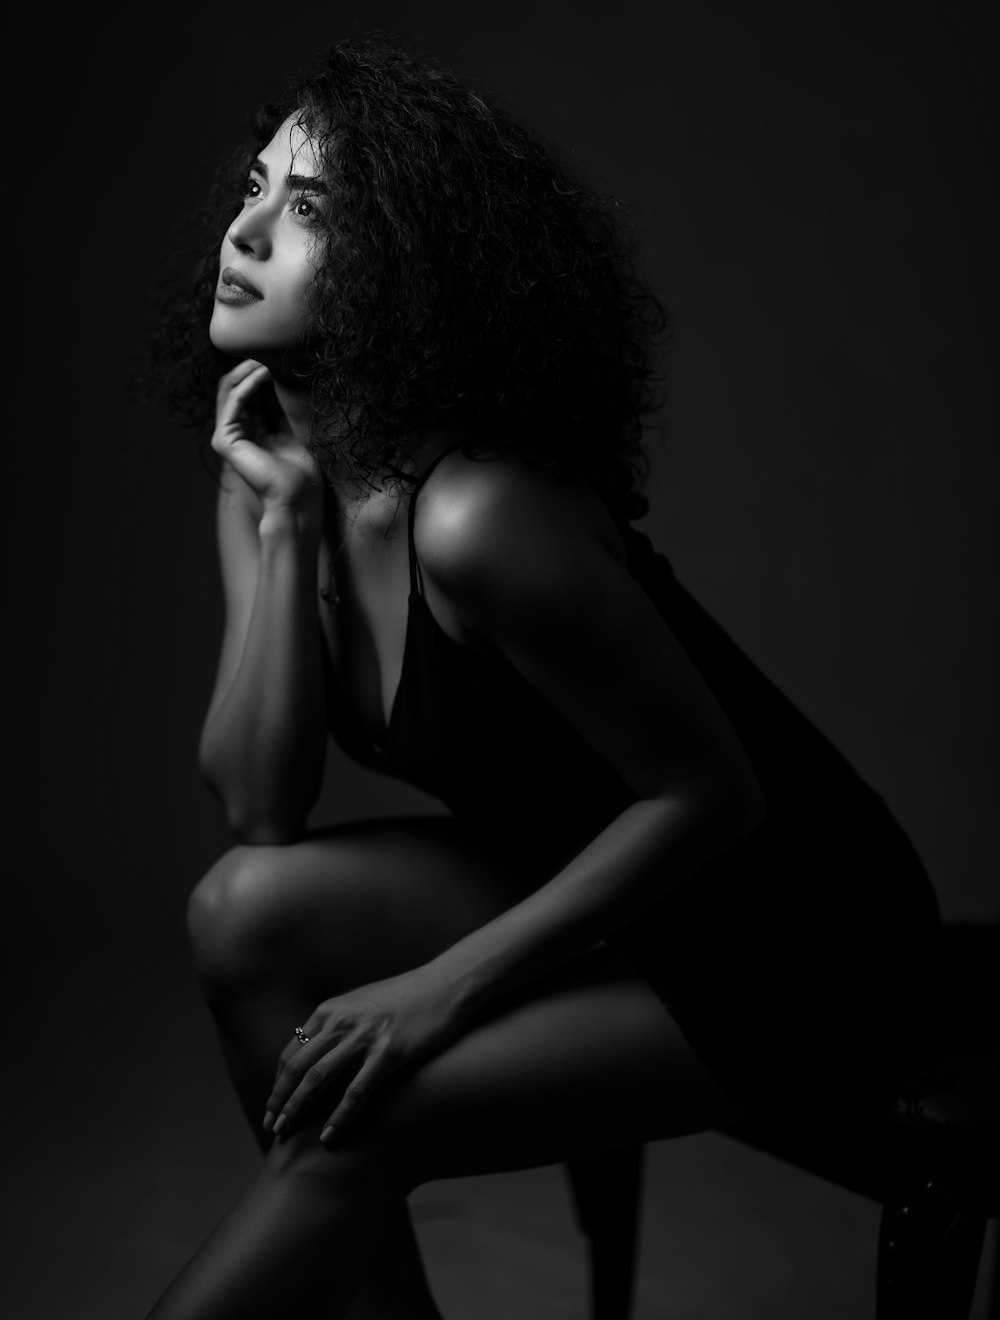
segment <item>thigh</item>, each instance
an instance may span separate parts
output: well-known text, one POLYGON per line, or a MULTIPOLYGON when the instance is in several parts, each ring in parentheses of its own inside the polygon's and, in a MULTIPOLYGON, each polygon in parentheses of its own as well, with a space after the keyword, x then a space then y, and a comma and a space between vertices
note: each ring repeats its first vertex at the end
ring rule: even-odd
MULTIPOLYGON (((405 1191, 430 1180, 544 1165, 625 1146, 736 1124, 746 1116, 701 1061, 658 996, 610 949, 603 946, 525 989, 479 1019, 452 1045, 405 1075, 387 1079, 344 1135, 344 1142, 379 1150, 405 1191)), ((331 1104, 291 1138, 292 1153, 278 1141, 270 1153, 273 1161, 306 1158, 321 1171, 328 1151, 316 1139, 331 1104)))
MULTIPOLYGON (((374 1124, 380 1146, 400 1152, 397 1166, 412 1185, 433 1178, 550 1163, 577 1155, 737 1122, 741 1113, 689 1044, 662 1000, 613 949, 603 945, 485 1012, 454 1045, 405 1076, 388 1080, 356 1123, 358 1139, 374 1124)), ((447 818, 361 822, 314 833, 292 846, 236 850, 220 863, 259 924, 273 943, 271 967, 308 1002, 419 964, 512 905, 538 885, 540 877, 521 873, 447 818)), ((269 1159, 280 1163, 291 1151, 322 1162, 324 1149, 316 1138, 330 1107, 321 1107, 296 1138, 275 1143, 269 1159)))
POLYGON ((313 831, 293 845, 236 847, 219 860, 192 893, 189 923, 196 962, 204 979, 216 986, 286 979, 306 996, 317 998, 418 965, 519 900, 539 882, 493 853, 488 842, 447 817, 421 817, 365 821, 313 831))
POLYGON ((939 932, 932 888, 913 847, 886 811, 846 814, 841 835, 776 815, 676 893, 612 936, 613 944, 665 999, 693 1044, 734 1096, 769 1122, 870 1122, 884 1101, 883 1093, 911 1051, 925 1039, 933 1005, 924 992, 938 960, 933 954, 939 932))

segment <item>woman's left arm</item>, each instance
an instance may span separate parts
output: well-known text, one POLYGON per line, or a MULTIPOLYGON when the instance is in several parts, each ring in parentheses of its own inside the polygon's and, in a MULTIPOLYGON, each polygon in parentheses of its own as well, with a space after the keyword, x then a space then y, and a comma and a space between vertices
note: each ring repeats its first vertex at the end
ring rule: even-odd
POLYGON ((440 526, 424 560, 425 574, 460 604, 470 627, 497 647, 635 792, 637 800, 600 832, 564 869, 518 904, 442 953, 431 966, 450 985, 462 1018, 577 956, 660 900, 752 830, 765 815, 764 797, 744 748, 710 690, 642 588, 630 576, 585 506, 507 473, 507 481, 479 491, 461 518, 438 497, 440 526))
POLYGON ((591 506, 555 483, 504 467, 484 481, 471 464, 447 483, 429 483, 418 511, 417 542, 425 579, 439 601, 448 601, 470 632, 499 649, 633 790, 638 799, 599 833, 565 868, 521 901, 420 968, 321 1005, 305 1030, 310 1037, 323 1033, 322 1048, 292 1043, 284 1053, 269 1110, 288 1114, 284 1127, 337 1077, 354 1073, 323 1137, 334 1135, 384 1074, 442 1046, 490 1003, 572 960, 651 906, 752 830, 764 816, 764 799, 745 751, 711 692, 645 593, 622 566, 609 529, 591 506))

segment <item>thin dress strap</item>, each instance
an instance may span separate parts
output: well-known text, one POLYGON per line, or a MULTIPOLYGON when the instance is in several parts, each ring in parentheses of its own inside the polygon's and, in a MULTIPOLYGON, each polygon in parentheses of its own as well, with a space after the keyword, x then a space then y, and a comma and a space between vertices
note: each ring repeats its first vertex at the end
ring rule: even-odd
POLYGON ((429 464, 416 480, 410 496, 408 511, 408 544, 410 587, 410 594, 423 595, 423 581, 415 549, 414 528, 417 495, 438 464, 450 454, 461 448, 464 440, 443 449, 429 464))

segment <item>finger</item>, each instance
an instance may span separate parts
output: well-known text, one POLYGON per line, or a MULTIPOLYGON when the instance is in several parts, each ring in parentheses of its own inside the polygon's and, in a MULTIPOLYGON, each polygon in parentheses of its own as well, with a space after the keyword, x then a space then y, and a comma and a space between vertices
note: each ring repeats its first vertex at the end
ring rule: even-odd
POLYGON ((222 408, 223 415, 235 413, 245 401, 270 375, 268 368, 261 364, 254 364, 251 370, 244 374, 230 389, 222 408))
POLYGON ((238 383, 250 373, 264 365, 257 360, 249 358, 241 361, 221 378, 221 382, 227 382, 230 387, 238 383))
POLYGON ((281 1106, 272 1129, 275 1135, 288 1132, 316 1100, 357 1057, 358 1043, 356 1039, 349 1038, 308 1067, 295 1088, 281 1106))
POLYGON ((248 431, 259 430, 259 419, 255 419, 251 414, 243 415, 250 397, 270 376, 268 368, 260 366, 231 390, 218 412, 215 428, 211 440, 211 446, 216 452, 225 457, 242 445, 250 444, 257 447, 253 440, 248 440, 248 431))
POLYGON ((295 1089, 306 1070, 332 1048, 333 1043, 330 1038, 313 1038, 306 1046, 296 1038, 281 1052, 271 1092, 266 1103, 263 1124, 265 1131, 269 1130, 287 1098, 295 1089))
MULTIPOLYGON (((279 1056, 277 1068, 277 1074, 280 1074, 281 1070, 295 1058, 298 1056, 305 1047, 306 1042, 294 1036, 284 1048, 279 1056)), ((305 1033, 303 1028, 303 1035, 308 1037, 309 1033, 305 1033)))
POLYGON ((245 359, 220 377, 217 387, 217 399, 220 403, 233 387, 246 377, 249 373, 261 365, 254 359, 245 359))
POLYGON ((348 1124, 368 1099, 375 1088, 393 1069, 389 1059, 389 1052, 386 1047, 382 1047, 370 1054, 354 1079, 346 1089, 339 1104, 329 1118, 320 1135, 320 1141, 329 1143, 342 1134, 348 1124))
MULTIPOLYGON (((295 1028, 295 1032, 279 1055, 276 1078, 287 1065, 301 1059, 304 1051, 314 1054, 321 1043, 320 1039, 328 1022, 328 1015, 314 1012, 299 1026, 295 1028)), ((332 1037, 328 1030, 325 1035, 325 1048, 329 1049, 338 1038, 332 1037)), ((345 1034, 341 1027, 341 1035, 345 1034)))
POLYGON ((314 1012, 301 1028, 303 1039, 295 1035, 284 1048, 279 1057, 271 1093, 266 1103, 263 1126, 265 1131, 269 1130, 288 1096, 292 1093, 307 1069, 325 1054, 329 1053, 348 1033, 344 1026, 334 1027, 324 1031, 326 1016, 314 1012))
POLYGON ((237 377, 225 384, 225 379, 221 382, 217 396, 216 417, 217 428, 231 422, 249 395, 271 376, 267 367, 261 364, 249 361, 242 365, 237 377))

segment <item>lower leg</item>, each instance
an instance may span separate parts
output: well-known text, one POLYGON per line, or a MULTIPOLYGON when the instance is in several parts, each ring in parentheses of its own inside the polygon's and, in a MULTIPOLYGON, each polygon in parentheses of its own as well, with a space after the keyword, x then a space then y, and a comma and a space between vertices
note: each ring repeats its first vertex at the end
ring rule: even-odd
MULTIPOLYGON (((254 1137, 266 1155, 274 1139, 264 1133, 261 1124, 278 1057, 296 1022, 304 1020, 314 1007, 280 987, 262 987, 225 1010, 219 1005, 215 1011, 216 1027, 228 1071, 254 1137)), ((379 1226, 374 1229, 373 1268, 363 1272, 347 1312, 349 1320, 442 1320, 432 1296, 408 1209, 403 1198, 384 1208, 379 1226)), ((323 1255, 334 1255, 333 1242, 326 1242, 323 1255)))
POLYGON ((272 1320, 311 1313, 330 1320, 347 1315, 366 1266, 370 1263, 393 1205, 399 1203, 400 1193, 384 1175, 372 1153, 356 1147, 329 1152, 318 1142, 318 1128, 275 1143, 256 1182, 220 1223, 150 1313, 148 1320, 272 1320))

